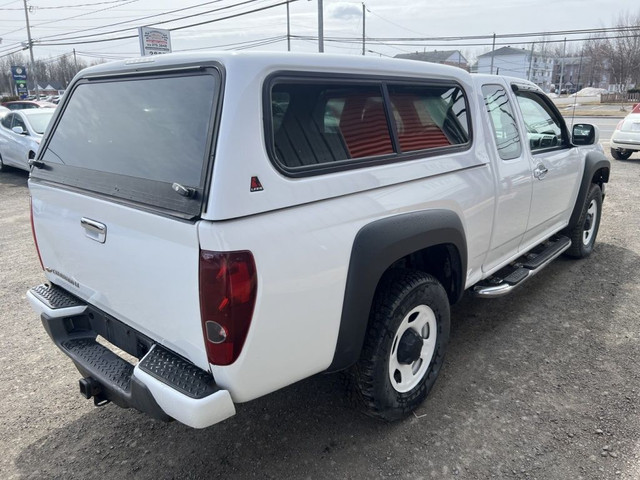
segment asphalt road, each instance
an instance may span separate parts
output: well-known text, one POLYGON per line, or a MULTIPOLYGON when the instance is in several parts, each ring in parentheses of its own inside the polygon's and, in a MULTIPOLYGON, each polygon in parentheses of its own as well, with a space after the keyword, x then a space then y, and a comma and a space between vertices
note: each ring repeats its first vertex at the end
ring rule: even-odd
POLYGON ((0 479, 186 478, 361 479, 384 478, 421 479, 465 478, 574 479, 640 479, 640 368, 640 314, 640 188, 640 156, 613 164, 597 245, 590 259, 575 261, 561 258, 508 297, 492 300, 465 298, 453 308, 451 340, 443 370, 430 396, 413 417, 390 425, 366 417, 351 409, 338 375, 314 377, 239 407, 237 416, 205 430, 194 430, 177 423, 158 423, 139 413, 109 405, 98 409, 78 395, 79 375, 70 362, 51 342, 25 299, 26 289, 44 280, 31 238, 26 172, 8 171, 0 175, 0 479))

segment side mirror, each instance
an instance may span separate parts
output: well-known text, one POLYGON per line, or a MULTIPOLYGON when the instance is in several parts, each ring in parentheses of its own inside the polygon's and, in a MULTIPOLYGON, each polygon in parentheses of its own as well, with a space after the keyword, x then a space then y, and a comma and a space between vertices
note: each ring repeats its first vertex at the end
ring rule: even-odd
POLYGON ((14 126, 16 127, 12 127, 12 131, 17 134, 23 135, 27 135, 28 133, 23 128, 19 126, 14 126))
POLYGON ((599 139, 599 132, 597 127, 593 125, 589 124, 584 124, 574 124, 572 131, 572 143, 577 146, 593 145, 597 143, 599 139))

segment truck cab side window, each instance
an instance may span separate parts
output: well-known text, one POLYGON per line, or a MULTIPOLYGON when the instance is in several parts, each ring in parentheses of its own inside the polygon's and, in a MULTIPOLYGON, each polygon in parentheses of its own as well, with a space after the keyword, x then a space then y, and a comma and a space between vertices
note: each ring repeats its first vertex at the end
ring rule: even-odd
POLYGON ((538 93, 519 90, 516 95, 523 117, 527 130, 530 146, 532 152, 552 148, 561 148, 568 145, 568 141, 562 130, 562 121, 558 118, 556 113, 547 105, 538 93))
POLYGON ((518 158, 522 152, 522 147, 516 120, 506 91, 501 87, 497 85, 483 85, 482 90, 484 99, 488 114, 491 121, 499 155, 502 160, 508 160, 518 158))
POLYGON ((466 144, 469 140, 469 130, 466 112, 466 100, 460 87, 440 86, 389 85, 388 88, 398 139, 402 152, 407 152, 466 144))

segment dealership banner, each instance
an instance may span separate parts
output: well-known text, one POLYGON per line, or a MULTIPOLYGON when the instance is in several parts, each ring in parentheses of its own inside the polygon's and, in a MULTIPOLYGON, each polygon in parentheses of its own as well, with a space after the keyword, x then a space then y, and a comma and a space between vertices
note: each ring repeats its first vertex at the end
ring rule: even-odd
POLYGON ((28 95, 27 78, 27 69, 23 66, 11 66, 11 72, 16 86, 17 94, 21 99, 25 99, 28 95))
POLYGON ((146 27, 138 27, 140 46, 141 56, 155 55, 162 54, 171 53, 171 44, 170 31, 168 30, 146 27))

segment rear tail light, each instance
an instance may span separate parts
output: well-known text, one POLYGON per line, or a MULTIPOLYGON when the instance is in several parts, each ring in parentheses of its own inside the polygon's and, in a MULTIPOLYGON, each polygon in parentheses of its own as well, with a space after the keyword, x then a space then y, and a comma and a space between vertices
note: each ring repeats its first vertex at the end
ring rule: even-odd
POLYGON ((30 221, 32 233, 33 238, 36 249, 41 267, 44 270, 41 254, 39 249, 36 235, 35 230, 33 216, 33 208, 32 199, 30 195, 29 199, 30 207, 30 221))
POLYGON ((615 129, 616 130, 621 130, 622 127, 624 123, 624 119, 620 121, 617 125, 615 129))
POLYGON ((252 318, 257 292, 257 275, 253 256, 250 251, 222 252, 201 251, 199 261, 199 278, 201 318, 207 354, 210 363, 218 365, 229 365, 237 359, 244 344, 252 318))

